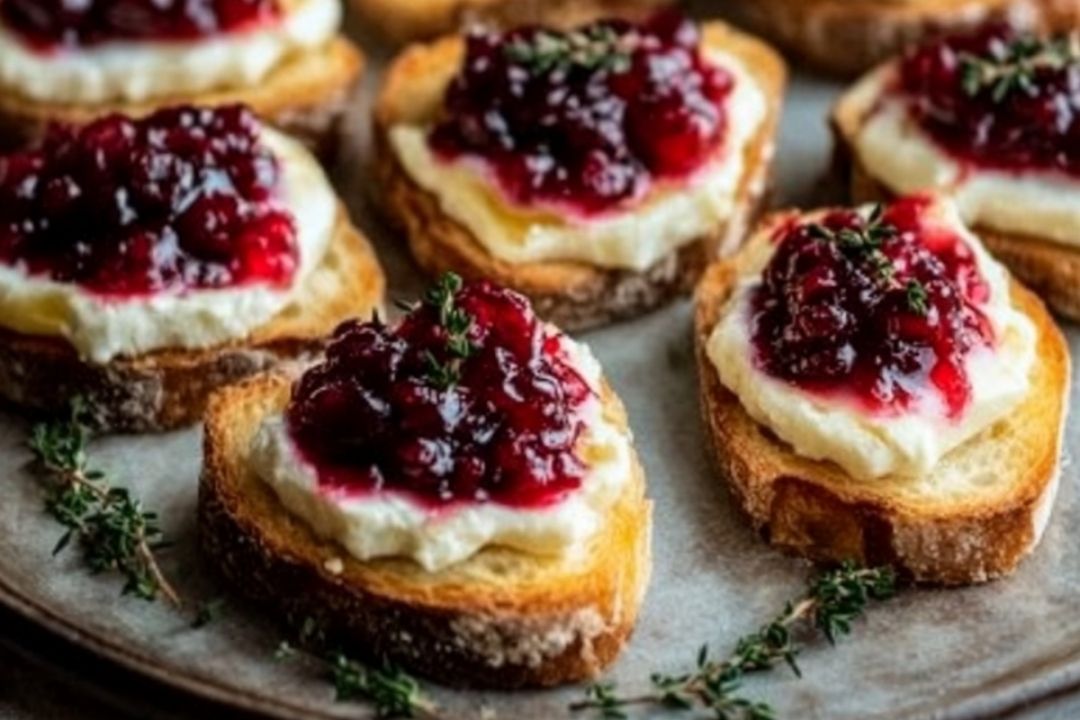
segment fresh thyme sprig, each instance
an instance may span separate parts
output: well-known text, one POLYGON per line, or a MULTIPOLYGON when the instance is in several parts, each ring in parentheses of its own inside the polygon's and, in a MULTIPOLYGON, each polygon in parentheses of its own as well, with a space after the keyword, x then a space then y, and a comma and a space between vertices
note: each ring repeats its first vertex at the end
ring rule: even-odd
POLYGON ((447 333, 446 349, 450 359, 445 362, 441 361, 431 352, 426 353, 425 358, 428 379, 439 389, 448 389, 460 381, 460 370, 462 362, 474 353, 475 349, 468 336, 473 320, 470 314, 456 304, 456 296, 463 286, 462 277, 449 272, 442 275, 436 283, 427 293, 424 300, 425 304, 437 311, 439 323, 447 333))
POLYGON ((1040 68, 1060 69, 1080 61, 1080 33, 1073 33, 1048 40, 1041 40, 1033 36, 1026 36, 992 49, 989 55, 976 55, 968 53, 960 55, 960 78, 964 92, 970 96, 974 96, 989 89, 991 98, 997 104, 1016 92, 1022 92, 1031 96, 1036 93, 1035 74, 1040 68))
POLYGON ((602 25, 595 25, 570 32, 562 33, 540 30, 530 39, 517 39, 507 44, 503 50, 511 61, 524 66, 533 74, 540 75, 555 71, 566 72, 574 68, 623 72, 629 68, 632 41, 629 36, 620 35, 613 28, 602 25))
POLYGON ((89 466, 86 450, 90 435, 85 422, 86 409, 82 400, 72 402, 70 417, 66 420, 40 423, 33 428, 28 444, 38 464, 51 483, 46 500, 46 510, 67 529, 54 548, 54 554, 60 553, 73 539, 79 539, 84 559, 92 572, 116 571, 125 578, 122 594, 131 594, 146 600, 156 600, 160 594, 178 609, 182 605, 179 595, 164 575, 156 559, 155 550, 163 546, 162 537, 156 513, 146 512, 128 490, 111 486, 104 472, 89 466))
POLYGON ((897 235, 897 228, 884 220, 884 207, 880 204, 875 204, 871 209, 862 226, 858 228, 844 228, 833 230, 819 223, 813 223, 807 226, 807 232, 813 238, 823 242, 835 243, 847 254, 857 257, 865 257, 873 267, 878 279, 889 288, 903 287, 906 294, 908 307, 913 313, 924 316, 929 312, 929 296, 927 290, 917 278, 911 278, 902 286, 897 282, 895 264, 882 250, 883 243, 897 235))
POLYGON ((606 720, 621 720, 632 707, 662 707, 675 710, 703 709, 720 720, 772 720, 777 716, 768 704, 751 700, 739 694, 742 679, 747 673, 770 669, 784 662, 797 676, 802 674, 796 659, 802 647, 795 638, 798 631, 815 630, 832 643, 850 632, 854 621, 862 615, 871 601, 885 600, 895 594, 895 576, 890 568, 861 569, 847 562, 840 567, 823 573, 812 580, 804 596, 787 604, 776 618, 755 632, 739 639, 732 654, 722 661, 710 658, 707 646, 700 648, 693 671, 679 675, 654 674, 651 678, 652 690, 644 694, 624 697, 618 695, 613 684, 595 685, 588 689, 585 699, 569 706, 572 711, 592 710, 606 720))
POLYGON ((423 695, 419 683, 397 667, 387 664, 380 668, 370 668, 338 652, 330 659, 330 675, 338 701, 361 699, 373 703, 378 718, 436 718, 437 709, 434 704, 423 695))

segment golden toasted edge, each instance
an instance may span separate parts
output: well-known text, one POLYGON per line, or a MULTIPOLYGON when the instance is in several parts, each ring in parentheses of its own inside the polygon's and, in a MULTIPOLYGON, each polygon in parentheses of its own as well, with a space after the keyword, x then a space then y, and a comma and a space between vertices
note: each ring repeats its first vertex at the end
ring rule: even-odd
MULTIPOLYGON (((1080 249, 1074 249, 1048 239, 1016 233, 1007 233, 976 225, 973 230, 996 257, 1006 265, 1019 280, 1041 297, 1057 313, 1067 318, 1080 321, 1080 249)), ((896 196, 882 182, 872 176, 858 158, 853 145, 864 120, 862 109, 850 95, 843 95, 834 107, 831 118, 834 141, 834 172, 848 188, 852 201, 860 203, 887 200, 896 196)))
MULTIPOLYGON (((615 508, 588 560, 564 568, 558 560, 534 559, 535 575, 518 582, 512 573, 501 582, 470 573, 471 566, 510 567, 521 555, 510 550, 487 549, 471 560, 435 574, 404 560, 357 561, 335 543, 318 539, 306 525, 288 513, 265 483, 251 475, 245 464, 248 444, 262 418, 286 405, 291 379, 280 375, 262 375, 214 394, 206 415, 203 470, 199 492, 198 513, 201 548, 235 589, 296 628, 307 617, 315 621, 321 634, 371 657, 387 658, 411 671, 447 684, 507 689, 552 686, 596 676, 615 659, 633 628, 650 573, 651 503, 644 498, 644 476, 635 457, 633 482, 615 508)), ((613 412, 623 413, 618 399, 607 389, 604 402, 613 412)))
MULTIPOLYGON (((1006 498, 989 504, 978 500, 919 505, 894 496, 885 485, 851 482, 837 465, 803 458, 749 416, 735 395, 723 386, 706 350, 707 342, 740 275, 739 256, 710 266, 696 291, 695 342, 700 377, 702 412, 715 464, 750 523, 770 544, 817 561, 834 562, 853 560, 867 565, 889 564, 914 581, 950 585, 981 582, 1007 574, 1034 548, 1044 530, 1057 488, 1060 467, 1061 439, 1071 367, 1066 342, 1039 299, 1015 281, 1011 289, 1014 303, 1035 323, 1038 331, 1037 362, 1043 365, 1049 386, 1034 389, 1028 402, 1045 405, 1042 426, 1020 428, 1042 447, 1038 462, 1022 469, 1006 498)), ((994 426, 968 443, 993 442, 994 426)))
POLYGON ((53 415, 63 413, 73 397, 80 396, 88 403, 95 426, 106 432, 160 432, 199 421, 210 393, 223 385, 291 361, 298 361, 321 352, 324 337, 345 319, 381 308, 385 286, 384 274, 367 239, 349 223, 344 208, 340 208, 336 236, 320 269, 329 271, 341 282, 336 293, 301 309, 290 307, 245 339, 204 350, 161 350, 134 357, 118 358, 104 365, 83 362, 73 347, 63 339, 0 330, 0 399, 25 413, 53 415))
POLYGON ((136 117, 146 115, 160 108, 178 105, 215 106, 241 103, 250 106, 256 114, 272 125, 296 137, 321 158, 330 159, 339 144, 342 119, 362 73, 364 57, 360 49, 346 38, 338 37, 319 50, 293 56, 273 71, 259 85, 249 88, 224 90, 190 95, 175 95, 144 103, 69 104, 41 102, 15 94, 9 89, 0 89, 0 149, 16 149, 38 140, 50 122, 80 125, 107 114, 118 113, 136 117))
POLYGON ((389 218, 404 231, 415 261, 430 275, 452 270, 466 277, 488 278, 529 295, 540 315, 568 330, 581 330, 644 313, 691 289, 709 259, 735 249, 765 203, 780 108, 786 83, 786 69, 781 58, 765 44, 722 23, 713 21, 704 26, 704 44, 724 49, 740 59, 761 86, 769 105, 766 119, 745 153, 746 170, 740 183, 737 214, 715 234, 683 246, 643 272, 607 269, 576 262, 510 263, 495 257, 478 242, 469 230, 445 214, 435 196, 419 187, 403 168, 388 143, 388 129, 401 122, 422 122, 441 93, 443 75, 430 69, 457 66, 464 51, 460 37, 446 37, 429 44, 409 46, 389 67, 375 105, 376 168, 383 194, 383 207, 389 218))

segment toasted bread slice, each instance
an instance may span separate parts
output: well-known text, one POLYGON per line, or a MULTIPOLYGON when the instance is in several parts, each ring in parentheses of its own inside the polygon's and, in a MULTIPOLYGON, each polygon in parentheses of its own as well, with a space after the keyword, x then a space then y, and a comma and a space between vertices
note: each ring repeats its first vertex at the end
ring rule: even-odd
POLYGON ((163 107, 186 104, 204 106, 246 104, 270 124, 296 137, 323 160, 331 158, 338 145, 342 118, 361 75, 364 59, 358 47, 344 38, 338 38, 318 50, 293 55, 275 69, 257 86, 186 95, 177 94, 142 103, 114 102, 95 104, 69 104, 44 102, 18 95, 6 88, 0 94, 0 148, 13 149, 32 143, 40 137, 50 121, 80 125, 106 114, 117 113, 137 117, 149 114, 163 107))
POLYGON ((1047 28, 1053 31, 1070 31, 1080 29, 1080 0, 1038 0, 1045 16, 1047 28))
MULTIPOLYGON (((411 671, 448 684, 500 688, 550 686, 593 677, 613 661, 632 631, 650 571, 651 503, 644 498, 644 475, 635 457, 634 476, 582 559, 542 558, 492 546, 465 561, 436 572, 427 572, 410 560, 390 559, 360 562, 335 543, 322 540, 281 505, 272 489, 249 469, 247 460, 250 443, 264 417, 282 411, 290 396, 290 379, 270 373, 214 394, 206 416, 203 472, 199 489, 198 518, 202 549, 240 593, 259 602, 294 626, 310 617, 324 636, 373 658, 386 658, 411 671)), ((604 386, 605 409, 625 423, 625 413, 618 399, 604 386)))
POLYGON ((453 31, 474 20, 494 21, 507 26, 529 23, 537 23, 567 27, 603 17, 622 17, 641 18, 662 7, 672 4, 674 0, 351 0, 365 24, 378 29, 381 35, 396 43, 433 37, 453 31))
POLYGON ((988 21, 1006 21, 1021 27, 1032 27, 1039 24, 1043 16, 1035 0, 900 0, 889 2, 878 0, 755 0, 736 4, 735 8, 740 19, 753 29, 820 71, 839 76, 851 77, 894 55, 906 45, 936 33, 964 30, 988 21))
POLYGON ((895 477, 856 481, 833 463, 806 459, 749 416, 736 396, 723 385, 706 351, 707 341, 745 269, 744 255, 710 266, 697 290, 695 332, 703 415, 717 467, 729 484, 733 497, 756 529, 774 546, 818 561, 835 562, 849 560, 870 565, 889 564, 915 581, 951 585, 981 582, 1007 574, 1036 546, 1046 526, 1058 485, 1062 433, 1070 374, 1070 360, 1066 343, 1038 297, 1013 281, 1012 300, 1038 327, 1038 345, 1030 395, 1012 413, 951 452, 938 464, 931 483, 895 477))
POLYGON ((377 167, 386 212, 392 221, 403 229, 416 262, 432 276, 450 270, 469 278, 488 278, 529 296, 538 314, 568 330, 580 330, 638 315, 690 290, 709 261, 736 248, 764 205, 775 136, 786 79, 786 68, 777 54, 764 44, 717 21, 704 25, 702 42, 709 47, 720 48, 739 58, 761 87, 768 103, 767 116, 743 154, 745 169, 737 191, 736 212, 726 226, 669 254, 643 272, 603 268, 579 262, 546 262, 512 263, 493 256, 466 228, 444 212, 437 197, 418 186, 402 166, 389 144, 388 131, 397 124, 428 122, 440 109, 443 91, 459 67, 465 49, 460 37, 447 37, 431 44, 410 46, 389 68, 375 108, 377 167))
MULTIPOLYGON (((1051 240, 1017 233, 1007 233, 976 225, 973 230, 993 254, 1008 267, 1019 280, 1042 297, 1054 312, 1071 319, 1080 321, 1080 251, 1051 240)), ((859 160, 854 148, 856 138, 870 109, 862 95, 849 94, 842 97, 833 110, 831 121, 836 144, 835 159, 836 171, 849 186, 851 198, 856 203, 887 200, 896 195, 881 182, 873 177, 859 160)), ((884 67, 873 72, 884 72, 884 67)))
POLYGON ((61 338, 26 335, 0 329, 0 398, 26 411, 44 414, 63 414, 72 398, 79 396, 85 400, 94 425, 105 431, 157 432, 191 424, 201 419, 210 393, 219 387, 291 360, 300 360, 320 352, 324 339, 342 320, 381 308, 386 281, 369 242, 351 225, 342 207, 334 238, 322 264, 310 273, 299 299, 245 339, 202 350, 165 349, 133 357, 121 357, 103 365, 85 362, 71 345, 61 338))

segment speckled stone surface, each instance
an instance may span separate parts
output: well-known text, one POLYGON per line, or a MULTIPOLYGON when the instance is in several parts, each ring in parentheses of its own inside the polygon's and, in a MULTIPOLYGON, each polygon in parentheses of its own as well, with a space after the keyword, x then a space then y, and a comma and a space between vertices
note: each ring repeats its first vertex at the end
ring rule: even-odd
MULTIPOLYGON (((1059 499, 1043 544, 1012 578, 979 588, 911 591, 875 611, 836 649, 816 645, 805 651, 801 681, 782 670, 748 683, 746 692, 772 703, 783 718, 1063 718, 1080 717, 1080 702, 1069 691, 1080 684, 1080 616, 1074 610, 1080 587, 1080 538, 1071 530, 1080 520, 1077 467, 1067 461, 1059 499)), ((726 652, 738 635, 758 626, 801 588, 809 566, 765 548, 736 514, 708 464, 699 417, 690 342, 690 306, 685 302, 634 322, 585 335, 626 403, 656 504, 655 575, 636 634, 611 676, 628 690, 644 687, 652 670, 675 671, 689 667, 701 642, 726 652)), ((217 622, 195 631, 166 608, 117 597, 118 585, 107 577, 90 578, 73 555, 49 556, 59 530, 41 510, 42 490, 24 470, 26 426, 9 415, 0 418, 0 594, 68 640, 117 656, 163 680, 233 703, 284 716, 364 717, 361 706, 335 704, 316 667, 304 662, 275 663, 270 656, 282 636, 274 625, 238 602, 228 601, 217 622)), ((115 718, 114 703, 141 717, 200 711, 154 706, 152 686, 129 673, 118 679, 98 676, 99 662, 19 636, 39 661, 0 645, 0 718, 115 718)), ((195 552, 194 502, 200 450, 198 430, 145 439, 115 438, 94 444, 94 457, 163 514, 166 534, 177 544, 165 554, 165 568, 189 597, 212 597, 221 593, 195 552)), ((823 117, 839 87, 798 75, 788 97, 778 159, 777 204, 809 204, 827 197, 822 179, 832 149, 823 117)), ((366 169, 366 137, 365 100, 355 108, 348 169, 337 178, 355 219, 375 239, 390 277, 392 297, 411 297, 421 285, 399 245, 372 213, 366 169)), ((559 718, 580 688, 520 694, 433 692, 449 717, 559 718)), ((16 616, 0 615, 0 638, 16 635, 16 616)), ((1077 447, 1080 425, 1071 422, 1065 446, 1077 447)), ((1072 348, 1080 348, 1080 330, 1069 330, 1072 348)))

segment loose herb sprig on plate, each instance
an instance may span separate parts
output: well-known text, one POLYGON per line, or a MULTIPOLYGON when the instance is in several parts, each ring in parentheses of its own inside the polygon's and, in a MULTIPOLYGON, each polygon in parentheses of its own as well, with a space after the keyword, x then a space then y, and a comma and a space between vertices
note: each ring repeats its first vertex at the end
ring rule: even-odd
POLYGON ((1061 69, 1071 64, 1080 63, 1080 32, 1067 35, 1047 40, 1042 40, 1033 36, 1022 37, 993 50, 989 55, 976 55, 968 53, 960 55, 960 80, 965 93, 973 97, 986 90, 990 91, 991 99, 998 104, 1017 91, 1031 95, 1038 91, 1034 83, 1035 74, 1040 68, 1061 69))
POLYGON ((461 363, 476 351, 468 337, 473 321, 472 317, 462 308, 456 305, 456 296, 463 286, 463 278, 453 273, 444 273, 426 295, 424 303, 438 312, 439 322, 447 334, 446 349, 450 359, 445 362, 441 361, 432 353, 426 353, 427 373, 428 379, 438 388, 447 389, 459 382, 461 363))
POLYGON ((34 427, 28 444, 38 464, 51 484, 46 501, 46 510, 67 529, 54 548, 54 554, 60 553, 74 538, 80 542, 84 559, 92 572, 116 571, 125 578, 122 594, 131 594, 146 600, 156 600, 160 594, 178 609, 182 605, 179 595, 163 574, 154 552, 163 545, 156 513, 145 511, 128 490, 110 485, 104 472, 89 466, 86 450, 90 434, 84 421, 86 409, 82 400, 72 402, 70 417, 66 420, 40 423, 34 427))
POLYGON ((847 563, 836 569, 824 572, 810 582, 806 593, 802 598, 788 603, 778 617, 755 632, 739 639, 732 654, 722 661, 710 658, 707 646, 700 648, 694 670, 681 675, 654 674, 651 678, 652 690, 642 695, 619 696, 613 684, 594 685, 588 689, 585 699, 570 706, 572 711, 593 710, 601 717, 610 720, 626 718, 628 707, 662 707, 675 710, 705 709, 721 720, 771 720, 777 716, 769 705, 751 700, 737 693, 746 673, 770 669, 781 663, 788 665, 797 676, 802 675, 796 658, 801 649, 795 634, 801 630, 815 630, 832 643, 850 632, 853 622, 862 615, 870 602, 890 598, 895 592, 895 577, 890 568, 861 569, 847 563))
POLYGON ((873 266, 879 280, 887 286, 903 287, 906 294, 908 307, 913 313, 924 316, 929 312, 929 296, 925 287, 917 278, 910 278, 903 286, 897 285, 895 264, 881 249, 885 241, 896 236, 897 228, 884 220, 884 207, 880 204, 874 204, 861 227, 833 230, 819 223, 813 223, 807 226, 807 231, 812 238, 825 242, 835 243, 845 252, 857 257, 865 257, 873 266))
POLYGON ((631 39, 616 32, 613 28, 602 25, 596 25, 565 33, 558 33, 540 30, 530 39, 518 39, 507 44, 503 50, 511 61, 524 66, 533 74, 540 75, 555 71, 566 72, 574 68, 623 72, 630 67, 631 39))

